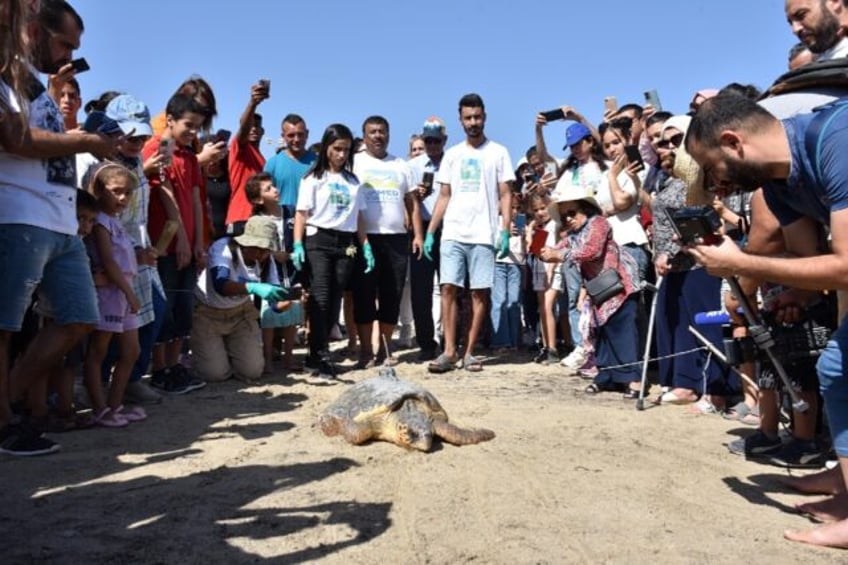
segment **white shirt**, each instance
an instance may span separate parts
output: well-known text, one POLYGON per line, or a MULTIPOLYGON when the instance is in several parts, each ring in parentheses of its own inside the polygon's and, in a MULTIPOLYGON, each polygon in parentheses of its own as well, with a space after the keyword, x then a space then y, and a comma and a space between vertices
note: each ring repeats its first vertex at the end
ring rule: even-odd
MULTIPOLYGON (((0 147, 0 224, 24 224, 71 236, 77 233, 75 160, 74 155, 43 159, 23 157, 7 152, 0 147)), ((63 118, 57 106, 41 83, 33 77, 33 84, 39 86, 41 90, 29 103, 29 123, 31 127, 58 133, 64 133, 63 118)), ((21 103, 6 84, 0 81, 0 96, 9 104, 11 112, 19 112, 21 103)))
POLYGON ((301 180, 297 201, 296 210, 308 212, 306 235, 312 235, 317 232, 317 228, 328 229, 352 233, 357 231, 358 214, 365 206, 360 184, 353 177, 339 173, 326 172, 320 180, 311 173, 301 180))
MULTIPOLYGON (((440 167, 434 163, 426 153, 407 161, 412 171, 413 189, 423 180, 423 175, 426 171, 434 173, 434 178, 440 167)), ((430 194, 421 202, 420 211, 422 220, 426 221, 430 220, 440 193, 439 187, 434 179, 433 185, 433 189, 430 194)))
POLYGON ((828 50, 817 55, 815 59, 817 61, 825 61, 848 56, 848 37, 843 37, 832 47, 828 50))
POLYGON ((443 220, 442 239, 473 244, 496 245, 499 231, 499 184, 516 180, 507 148, 488 140, 476 149, 464 141, 452 147, 446 151, 435 180, 438 184, 450 184, 451 194, 443 220))
POLYGON ((261 276, 261 266, 249 266, 245 264, 239 245, 234 245, 236 252, 234 257, 229 243, 232 238, 224 237, 215 241, 208 250, 208 265, 198 278, 194 293, 196 298, 204 304, 212 308, 223 309, 233 308, 253 299, 250 295, 225 296, 218 293, 213 286, 212 267, 223 267, 229 269, 229 280, 234 282, 265 282, 276 285, 280 285, 273 259, 269 258, 270 263, 267 269, 266 279, 262 281, 261 276))
POLYGON ((405 223, 405 207, 404 198, 414 187, 411 169, 403 159, 388 155, 381 159, 374 157, 363 151, 354 156, 354 172, 360 181, 366 207, 363 213, 366 232, 370 234, 407 234, 405 223))

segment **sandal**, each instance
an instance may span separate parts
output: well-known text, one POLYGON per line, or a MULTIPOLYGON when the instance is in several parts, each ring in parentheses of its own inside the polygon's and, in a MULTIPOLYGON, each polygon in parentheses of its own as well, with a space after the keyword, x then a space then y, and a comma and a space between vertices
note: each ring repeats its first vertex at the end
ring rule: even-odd
POLYGON ((601 392, 601 388, 595 383, 593 382, 586 386, 583 392, 586 394, 593 395, 597 394, 601 392))
POLYGON ((622 396, 624 400, 635 400, 640 397, 641 391, 633 389, 628 389, 624 392, 623 392, 622 396))
POLYGON ((483 370, 482 359, 471 355, 467 355, 463 360, 463 368, 470 372, 479 372, 483 370))
POLYGON ((760 422, 760 415, 758 407, 750 408, 743 402, 740 402, 735 405, 723 413, 723 417, 726 419, 739 421, 740 423, 751 426, 758 426, 760 422))
POLYGON ((448 356, 442 353, 433 361, 429 363, 428 370, 430 373, 441 374, 454 370, 456 367, 457 360, 449 358, 448 356))

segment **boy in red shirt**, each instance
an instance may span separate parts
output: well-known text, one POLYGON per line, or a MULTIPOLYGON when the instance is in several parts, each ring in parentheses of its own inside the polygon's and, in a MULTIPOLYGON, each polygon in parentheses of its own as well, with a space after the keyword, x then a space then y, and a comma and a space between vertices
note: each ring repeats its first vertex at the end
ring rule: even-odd
POLYGON ((167 125, 161 136, 152 137, 143 148, 144 161, 158 153, 163 155, 158 172, 148 176, 151 189, 149 212, 149 232, 154 245, 158 242, 169 219, 177 224, 176 235, 158 261, 158 270, 166 294, 167 304, 161 329, 153 350, 151 386, 169 394, 183 394, 205 386, 205 382, 191 377, 185 367, 178 363, 184 339, 190 336, 193 310, 193 291, 197 276, 197 270, 202 268, 205 257, 201 200, 200 195, 201 171, 192 145, 205 118, 204 109, 189 96, 176 94, 169 101, 166 110, 167 125))

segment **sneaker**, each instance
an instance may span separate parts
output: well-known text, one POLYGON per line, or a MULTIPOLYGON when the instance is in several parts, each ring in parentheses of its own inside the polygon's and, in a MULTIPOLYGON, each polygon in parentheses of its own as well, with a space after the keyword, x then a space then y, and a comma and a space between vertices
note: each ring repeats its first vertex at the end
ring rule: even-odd
POLYGON ((540 348, 536 354, 533 358, 533 363, 544 363, 547 359, 548 352, 546 348, 540 348))
POLYGON ((561 361, 561 365, 575 371, 579 370, 587 361, 587 355, 582 346, 577 346, 561 361))
POLYGON ((318 378, 330 380, 335 380, 337 376, 335 368, 331 362, 326 360, 320 360, 318 368, 315 374, 318 378))
POLYGON ((40 432, 33 429, 23 422, 11 423, 0 429, 0 453, 16 456, 35 456, 51 454, 60 450, 59 444, 45 437, 41 436, 40 432))
POLYGON ((205 387, 207 384, 206 382, 193 376, 186 367, 180 364, 171 367, 171 372, 180 384, 182 384, 186 392, 191 392, 205 387))
POLYGON ((544 365, 553 365, 557 364, 560 360, 557 354, 552 350, 546 350, 542 352, 542 359, 538 362, 544 365))
POLYGON ((121 416, 130 423, 142 421, 147 419, 147 413, 143 408, 135 406, 128 406, 120 405, 114 412, 121 416))
POLYGON ((421 349, 416 359, 417 363, 428 362, 434 360, 439 355, 434 347, 430 349, 421 349))
POLYGON ((413 328, 411 324, 405 324, 400 326, 398 341, 399 348, 408 349, 413 347, 413 328))
POLYGON ((772 453, 768 459, 770 463, 778 466, 792 468, 819 468, 823 467, 826 461, 825 455, 814 441, 802 440, 793 438, 772 453))
POLYGON ((163 399, 162 395, 154 390, 148 385, 142 381, 138 380, 129 382, 126 388, 124 398, 125 402, 133 404, 139 404, 148 405, 161 403, 163 399))
POLYGON ((98 426, 114 428, 126 427, 130 422, 119 413, 119 409, 113 410, 108 407, 104 407, 100 412, 95 415, 94 423, 98 426))
POLYGON ((748 459, 764 458, 780 450, 783 444, 779 437, 771 438, 759 429, 756 432, 746 437, 731 441, 727 446, 730 452, 737 455, 741 455, 748 459))
POLYGON ((181 395, 190 392, 188 388, 188 383, 170 368, 166 368, 158 371, 153 371, 149 385, 167 395, 181 395))

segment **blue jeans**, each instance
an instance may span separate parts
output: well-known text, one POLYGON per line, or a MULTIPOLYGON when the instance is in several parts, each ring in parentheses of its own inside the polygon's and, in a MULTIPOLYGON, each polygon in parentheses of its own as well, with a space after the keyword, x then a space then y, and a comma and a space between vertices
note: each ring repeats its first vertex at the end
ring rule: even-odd
POLYGON ((568 313, 572 344, 575 346, 582 346, 583 340, 579 327, 580 315, 580 311, 577 306, 580 289, 582 285, 582 279, 579 268, 576 264, 569 262, 565 264, 566 289, 568 297, 568 313))
POLYGON ((507 263, 496 263, 494 274, 494 284, 492 288, 492 300, 490 314, 493 336, 491 342, 491 347, 518 347, 521 339, 520 308, 521 266, 515 264, 507 263))
POLYGON ((832 336, 816 365, 822 395, 831 433, 834 448, 839 458, 848 457, 848 367, 846 363, 848 357, 848 321, 844 321, 832 336))

